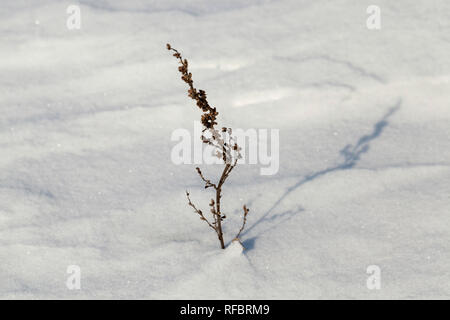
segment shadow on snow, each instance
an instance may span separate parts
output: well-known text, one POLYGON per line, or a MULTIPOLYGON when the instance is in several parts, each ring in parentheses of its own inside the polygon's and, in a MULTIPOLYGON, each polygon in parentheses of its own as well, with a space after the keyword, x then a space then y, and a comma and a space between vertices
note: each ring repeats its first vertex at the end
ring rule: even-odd
MULTIPOLYGON (((395 105, 389 109, 387 113, 374 125, 372 132, 359 138, 355 145, 348 144, 340 151, 340 155, 343 156, 343 160, 338 164, 320 171, 305 176, 295 184, 288 188, 280 198, 273 204, 271 208, 267 211, 250 227, 243 232, 244 236, 258 225, 265 221, 277 221, 277 223, 259 233, 259 235, 264 233, 272 229, 281 222, 288 220, 298 213, 305 210, 299 205, 296 209, 277 214, 270 216, 273 211, 287 196, 300 187, 305 184, 329 173, 344 170, 352 169, 358 162, 363 154, 367 153, 369 151, 371 142, 380 136, 388 124, 388 120, 400 107, 402 103, 400 98, 395 105)), ((253 237, 244 241, 243 245, 249 250, 253 249, 255 241, 257 237, 253 237)))

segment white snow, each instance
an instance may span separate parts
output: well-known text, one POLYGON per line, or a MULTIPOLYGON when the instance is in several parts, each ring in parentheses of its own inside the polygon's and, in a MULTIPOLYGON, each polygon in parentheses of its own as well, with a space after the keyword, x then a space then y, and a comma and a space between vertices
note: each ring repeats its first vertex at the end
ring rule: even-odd
MULTIPOLYGON (((144 1, 80 0, 81 30, 66 29, 67 7, 77 1, 48 1, 4 0, 0 12, 0 299, 92 298, 167 299, 228 298, 269 299, 340 298, 449 298, 450 288, 450 2, 443 0, 417 1, 358 1, 246 0, 144 1), (184 192, 190 190, 192 200, 206 211, 211 194, 205 192, 193 165, 175 165, 170 160, 172 131, 181 127, 191 130, 201 114, 188 97, 175 60, 164 46, 169 42, 188 58, 196 86, 207 91, 210 103, 218 108, 220 123, 235 128, 280 129, 280 170, 275 176, 260 176, 258 165, 239 165, 231 175, 224 190, 223 208, 227 214, 225 234, 228 245, 240 227, 243 203, 250 208, 246 231, 241 235, 245 251, 235 244, 221 251, 216 236, 187 205, 184 192), (366 29, 366 7, 374 3, 381 8, 381 30, 366 29), (67 267, 74 264, 81 267, 81 291, 66 288, 67 267), (381 271, 381 290, 368 290, 366 267, 377 264, 381 271)), ((217 176, 220 167, 202 166, 207 177, 217 176)))

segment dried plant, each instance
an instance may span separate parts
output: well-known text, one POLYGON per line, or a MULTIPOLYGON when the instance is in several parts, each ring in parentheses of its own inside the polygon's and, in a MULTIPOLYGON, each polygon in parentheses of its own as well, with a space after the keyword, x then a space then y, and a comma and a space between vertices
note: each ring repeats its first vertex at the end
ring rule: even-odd
MULTIPOLYGON (((232 134, 232 128, 222 127, 219 131, 216 127, 218 126, 217 119, 218 113, 216 109, 210 106, 207 99, 205 90, 196 89, 193 84, 192 75, 188 69, 188 61, 182 57, 181 53, 167 44, 167 49, 174 52, 173 56, 177 58, 180 64, 178 71, 182 74, 181 79, 189 85, 188 96, 196 101, 197 106, 202 110, 201 122, 203 126, 202 134, 201 138, 203 143, 212 147, 217 157, 223 161, 224 167, 218 182, 214 183, 205 177, 199 167, 195 169, 205 184, 205 189, 213 188, 215 192, 215 197, 211 199, 209 205, 213 220, 211 222, 204 216, 203 212, 192 203, 189 192, 186 192, 188 203, 200 217, 200 219, 204 221, 216 232, 222 249, 225 249, 222 227, 222 223, 226 217, 221 208, 222 189, 227 179, 232 171, 236 166, 238 160, 242 157, 240 152, 241 150, 232 134)), ((249 210, 244 204, 243 208, 244 212, 242 225, 235 239, 239 239, 240 234, 244 230, 249 210)))

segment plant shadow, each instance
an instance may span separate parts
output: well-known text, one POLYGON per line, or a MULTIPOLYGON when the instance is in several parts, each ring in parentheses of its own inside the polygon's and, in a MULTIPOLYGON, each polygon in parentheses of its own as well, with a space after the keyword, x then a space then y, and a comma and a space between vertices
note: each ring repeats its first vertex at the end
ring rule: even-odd
POLYGON ((290 187, 288 187, 281 197, 255 222, 243 232, 243 236, 247 234, 257 226, 266 221, 274 221, 274 224, 260 232, 255 236, 245 241, 247 244, 246 248, 249 250, 253 249, 258 236, 274 228, 281 223, 289 220, 304 209, 300 206, 293 210, 289 210, 285 212, 273 215, 271 214, 289 194, 296 190, 303 185, 329 173, 344 170, 350 170, 357 164, 363 154, 367 153, 370 148, 370 143, 381 135, 384 130, 389 124, 388 119, 401 108, 402 101, 400 98, 394 106, 390 108, 386 113, 373 127, 373 131, 369 135, 364 135, 358 139, 355 145, 349 144, 344 147, 338 154, 343 157, 343 160, 338 164, 305 176, 296 183, 290 187))

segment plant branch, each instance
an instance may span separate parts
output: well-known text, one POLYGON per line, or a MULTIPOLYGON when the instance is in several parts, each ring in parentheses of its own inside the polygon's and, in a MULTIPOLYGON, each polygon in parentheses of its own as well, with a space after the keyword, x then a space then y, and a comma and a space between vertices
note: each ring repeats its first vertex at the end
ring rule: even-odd
POLYGON ((201 178, 205 183, 205 188, 212 187, 215 189, 217 189, 217 186, 209 180, 204 177, 199 167, 196 167, 196 169, 198 173, 201 178))
POLYGON ((245 204, 243 207, 244 212, 243 221, 242 225, 238 233, 235 238, 238 239, 239 239, 239 237, 242 231, 244 230, 247 219, 247 217, 249 210, 246 206, 245 204))
POLYGON ((216 227, 213 226, 204 216, 202 211, 196 208, 196 207, 192 202, 190 198, 189 193, 190 192, 186 191, 186 195, 188 200, 189 207, 190 206, 194 209, 196 213, 200 215, 200 219, 203 220, 212 228, 217 232, 216 227))

